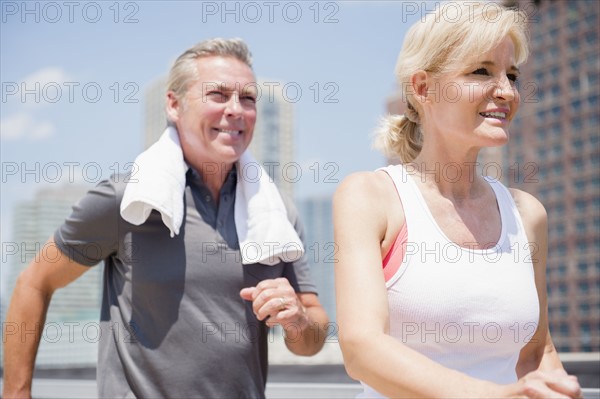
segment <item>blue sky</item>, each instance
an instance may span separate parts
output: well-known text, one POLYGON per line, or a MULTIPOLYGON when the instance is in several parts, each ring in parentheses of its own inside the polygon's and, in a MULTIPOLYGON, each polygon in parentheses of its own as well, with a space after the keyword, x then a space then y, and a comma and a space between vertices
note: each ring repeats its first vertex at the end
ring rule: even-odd
POLYGON ((143 148, 143 121, 144 89, 154 79, 167 73, 171 63, 180 53, 200 40, 212 37, 241 37, 247 42, 254 56, 254 68, 258 77, 294 83, 302 92, 288 92, 295 100, 295 158, 303 167, 303 176, 295 187, 296 197, 331 194, 337 185, 326 181, 326 177, 340 180, 354 171, 375 169, 384 163, 383 156, 370 148, 370 134, 385 111, 385 99, 394 92, 393 68, 407 27, 435 6, 430 2, 290 1, 255 2, 148 1, 122 2, 108 1, 42 2, 0 1, 2 16, 0 36, 0 76, 2 84, 0 153, 2 166, 1 206, 1 231, 3 243, 11 240, 11 217, 15 204, 31 198, 41 188, 75 180, 91 184, 117 171, 122 172, 143 148), (327 175, 335 169, 323 167, 328 161, 336 164, 335 175, 327 175), (316 162, 321 173, 315 175, 316 162))

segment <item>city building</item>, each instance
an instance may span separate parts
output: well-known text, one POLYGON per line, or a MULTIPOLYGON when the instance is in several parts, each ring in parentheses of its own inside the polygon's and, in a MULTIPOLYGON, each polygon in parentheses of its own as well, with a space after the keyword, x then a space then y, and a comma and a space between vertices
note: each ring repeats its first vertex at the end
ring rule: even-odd
POLYGON ((293 184, 297 181, 302 172, 299 164, 294 162, 294 125, 293 104, 284 97, 281 83, 274 80, 259 80, 258 85, 261 93, 257 103, 257 119, 255 127, 254 136, 249 148, 257 161, 264 165, 267 171, 282 193, 293 199, 293 184))
POLYGON ((167 121, 165 108, 166 102, 166 94, 167 77, 160 77, 147 84, 144 95, 144 118, 145 124, 144 141, 144 149, 148 148, 157 141, 164 131, 167 125, 167 121))
MULTIPOLYGON (((49 308, 36 360, 36 368, 95 367, 97 360, 97 343, 100 337, 99 323, 102 288, 102 266, 97 266, 92 268, 73 283, 55 292, 49 308)), ((7 292, 3 293, 2 310, 2 321, 5 321, 8 302, 19 274, 36 256, 51 256, 51 252, 45 245, 48 239, 71 212, 72 207, 85 193, 90 188, 86 185, 72 184, 65 184, 54 187, 45 188, 37 192, 33 199, 17 205, 14 211, 13 228, 13 243, 5 243, 6 252, 4 256, 9 269, 7 287, 7 292)), ((24 339, 33 335, 33 329, 5 323, 5 334, 18 334, 24 339)), ((52 262, 51 258, 45 259, 52 262)))
POLYGON ((521 188, 537 197, 547 209, 549 226, 549 252, 547 266, 547 280, 550 329, 556 346, 561 351, 600 351, 600 109, 599 105, 600 87, 600 3, 586 0, 566 1, 538 1, 513 2, 529 15, 531 43, 530 56, 526 64, 522 66, 519 87, 521 95, 521 109, 511 128, 512 136, 506 148, 504 174, 511 186, 521 188))
POLYGON ((304 228, 307 260, 311 266, 311 275, 317 286, 319 299, 329 317, 331 322, 335 322, 336 316, 334 279, 334 268, 337 252, 334 241, 333 232, 332 196, 320 196, 302 199, 297 202, 298 209, 304 228))

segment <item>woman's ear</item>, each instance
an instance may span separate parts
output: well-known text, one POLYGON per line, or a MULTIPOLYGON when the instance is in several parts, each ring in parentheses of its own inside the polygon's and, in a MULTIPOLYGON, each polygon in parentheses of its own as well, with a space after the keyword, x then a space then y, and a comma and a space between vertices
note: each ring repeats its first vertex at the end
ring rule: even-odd
POLYGON ((174 123, 178 121, 180 103, 174 92, 170 91, 167 93, 166 104, 166 111, 167 117, 170 121, 174 123))
POLYGON ((428 92, 430 81, 428 74, 425 71, 421 70, 413 74, 410 81, 411 89, 414 93, 414 97, 419 103, 424 104, 428 99, 428 92))

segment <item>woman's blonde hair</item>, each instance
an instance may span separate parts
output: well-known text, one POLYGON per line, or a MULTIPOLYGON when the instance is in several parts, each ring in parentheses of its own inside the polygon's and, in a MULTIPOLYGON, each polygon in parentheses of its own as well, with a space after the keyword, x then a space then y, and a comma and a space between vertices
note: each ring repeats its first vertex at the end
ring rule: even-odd
POLYGON ((376 132, 375 147, 380 148, 387 156, 397 157, 404 163, 409 163, 421 152, 423 137, 420 127, 420 113, 414 98, 414 92, 410 88, 411 76, 421 70, 436 75, 449 71, 452 67, 492 50, 506 37, 510 37, 514 43, 516 64, 522 64, 528 57, 526 14, 519 10, 506 8, 496 3, 466 1, 445 3, 410 28, 406 35, 396 66, 395 72, 407 109, 404 115, 390 115, 383 119, 376 132))

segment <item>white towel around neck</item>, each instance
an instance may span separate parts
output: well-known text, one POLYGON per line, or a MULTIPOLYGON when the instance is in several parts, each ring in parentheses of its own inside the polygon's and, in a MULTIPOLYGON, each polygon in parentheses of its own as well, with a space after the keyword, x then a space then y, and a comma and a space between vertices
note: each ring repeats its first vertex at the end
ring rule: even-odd
MULTIPOLYGON (((234 218, 243 264, 261 263, 268 265, 275 265, 281 261, 292 262, 299 259, 304 253, 304 247, 295 229, 287 217, 287 211, 277 188, 263 167, 246 151, 241 157, 237 165, 238 176, 234 209, 234 218)), ((124 220, 135 225, 141 225, 146 221, 152 210, 157 210, 161 215, 162 221, 168 228, 172 237, 178 234, 183 220, 187 165, 184 159, 177 131, 170 125, 156 143, 138 156, 135 161, 136 173, 127 184, 120 208, 120 213, 124 220)))

